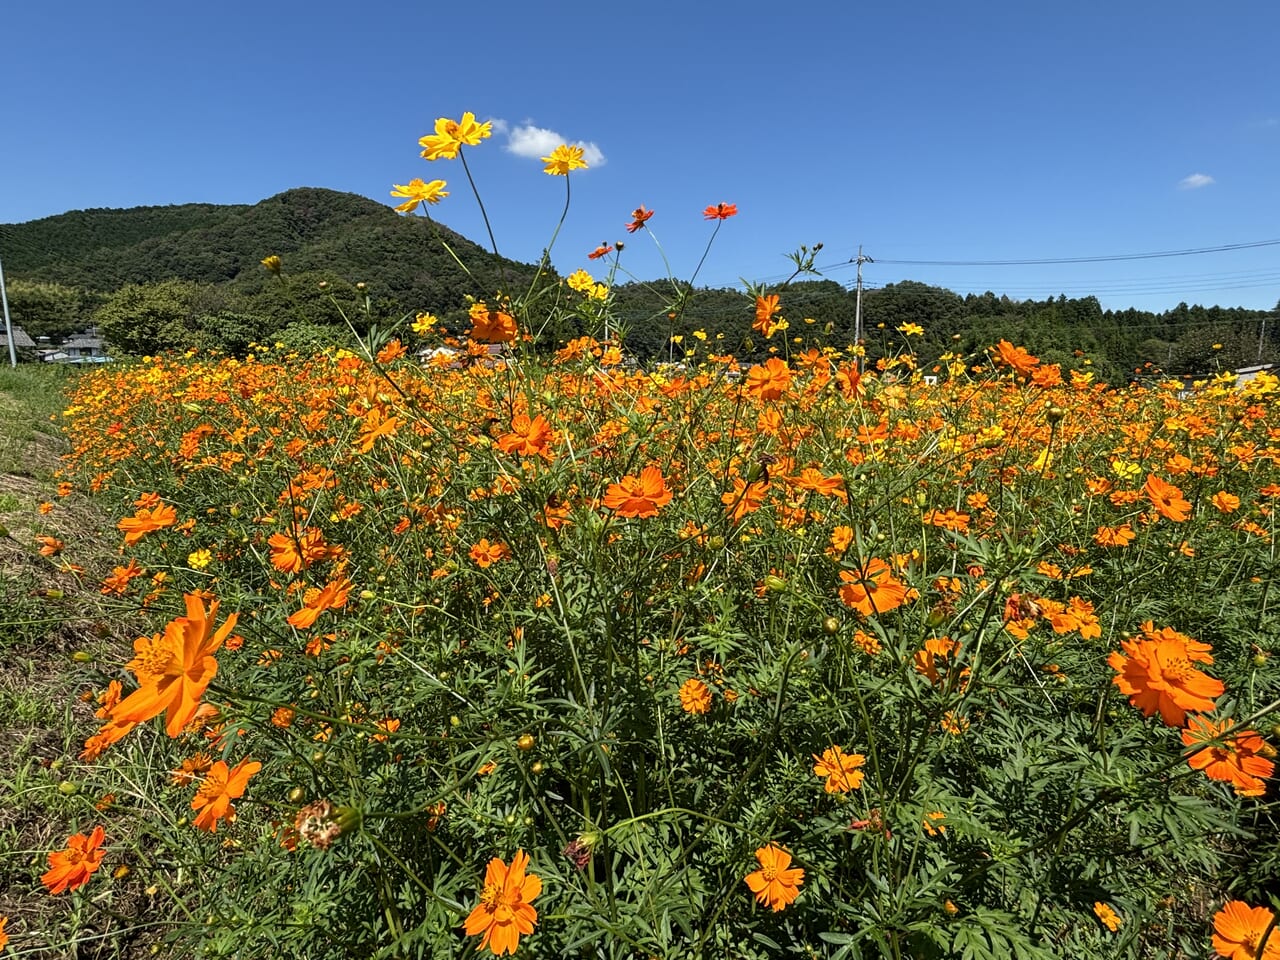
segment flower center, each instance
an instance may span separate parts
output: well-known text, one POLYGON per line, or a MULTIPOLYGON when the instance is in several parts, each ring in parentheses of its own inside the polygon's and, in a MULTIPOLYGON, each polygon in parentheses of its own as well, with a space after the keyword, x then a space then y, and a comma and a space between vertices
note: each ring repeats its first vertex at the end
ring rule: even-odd
POLYGON ((495 884, 486 884, 481 894, 481 902, 488 910, 492 911, 496 909, 502 897, 502 888, 495 884))
POLYGON ((778 872, 776 867, 772 865, 762 867, 762 873, 765 880, 769 882, 774 881, 777 877, 778 872))

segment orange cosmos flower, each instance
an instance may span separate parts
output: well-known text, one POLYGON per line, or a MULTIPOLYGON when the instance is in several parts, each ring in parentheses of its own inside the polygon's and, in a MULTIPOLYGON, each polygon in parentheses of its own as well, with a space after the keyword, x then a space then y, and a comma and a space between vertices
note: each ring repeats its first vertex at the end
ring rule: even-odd
POLYGON ((723 202, 718 204, 709 206, 704 209, 703 215, 705 220, 724 220, 738 213, 736 204, 728 204, 723 202))
POLYGON ((1230 783, 1239 796, 1261 796, 1267 787, 1263 780, 1272 777, 1275 764, 1265 756, 1274 752, 1254 730, 1235 731, 1231 720, 1219 722, 1194 714, 1181 734, 1182 742, 1189 747, 1205 747, 1189 757, 1187 761, 1192 769, 1203 770, 1209 778, 1230 783), (1211 746, 1203 746, 1215 741, 1221 742, 1211 746))
POLYGON ((527 414, 516 414, 512 420, 512 432, 500 437, 497 442, 500 449, 508 455, 523 456, 541 456, 549 460, 553 458, 548 449, 555 435, 550 424, 541 413, 531 420, 527 414))
POLYGON ((777 357, 772 357, 763 365, 753 365, 748 371, 745 388, 748 393, 762 400, 775 400, 781 398, 791 383, 791 373, 785 361, 777 357))
POLYGON ((588 254, 588 259, 594 260, 599 259, 609 254, 613 250, 613 246, 607 243, 603 243, 600 246, 588 254))
POLYGON ((732 489, 722 493, 721 498, 731 521, 736 523, 749 513, 754 512, 762 506, 769 487, 769 482, 765 480, 748 482, 741 477, 734 477, 732 489))
POLYGON ((841 570, 840 577, 843 582, 839 591, 841 600, 848 606, 857 610, 865 616, 891 611, 917 595, 916 590, 907 588, 905 584, 894 577, 888 564, 882 560, 873 557, 860 569, 855 571, 841 570))
POLYGON ((1264 948, 1260 949, 1260 941, 1275 917, 1273 911, 1264 907, 1251 907, 1241 900, 1228 901, 1214 916, 1212 942, 1213 948, 1218 955, 1233 960, 1280 960, 1280 935, 1273 929, 1267 940, 1264 948))
POLYGON ((55 537, 46 535, 41 535, 34 538, 40 545, 39 551, 40 555, 47 557, 52 557, 62 552, 65 546, 62 540, 55 537))
POLYGON ((1175 522, 1185 522, 1192 505, 1182 497, 1182 491, 1177 487, 1162 480, 1153 474, 1149 474, 1143 491, 1161 516, 1175 522))
POLYGON ((141 575, 145 572, 138 564, 136 559, 131 559, 128 565, 124 567, 118 566, 114 567, 112 573, 104 579, 100 592, 108 595, 112 594, 123 595, 128 588, 129 582, 134 578, 141 575))
POLYGON ((68 890, 74 890, 84 885, 101 864, 105 851, 100 848, 104 840, 104 829, 98 825, 88 837, 78 832, 68 838, 66 849, 48 853, 49 870, 42 875, 41 880, 51 894, 58 894, 68 890))
POLYGON ((342 576, 325 585, 320 591, 308 590, 304 597, 304 607, 289 616, 287 622, 296 628, 303 629, 311 627, 322 612, 329 609, 340 609, 346 605, 352 585, 351 580, 342 576))
POLYGON ((923 523, 963 534, 967 533, 971 515, 949 508, 944 511, 935 509, 928 512, 922 518, 923 523))
POLYGON ((755 303, 755 320, 751 328, 756 331, 768 339, 779 328, 771 320, 781 309, 778 295, 773 294, 766 296, 757 296, 755 303))
POLYGON ((1221 682, 1195 669, 1190 663, 1195 660, 1212 664, 1212 658, 1206 651, 1208 645, 1197 643, 1193 646, 1181 639, 1163 637, 1159 639, 1126 640, 1121 643, 1125 653, 1111 652, 1108 661, 1117 674, 1112 681, 1122 693, 1129 697, 1130 703, 1149 717, 1158 711, 1164 723, 1172 727, 1182 727, 1188 710, 1207 712, 1214 710, 1214 698, 1222 694, 1225 688, 1221 682))
POLYGON ((1009 367, 1019 374, 1026 376, 1032 373, 1039 362, 1038 358, 1029 354, 1024 348, 1017 347, 1005 340, 1000 340, 996 346, 997 356, 997 362, 1009 367))
POLYGON ((513 857, 510 867, 500 858, 492 858, 488 865, 479 903, 465 920, 464 931, 469 936, 484 934, 478 949, 488 948, 495 956, 516 952, 521 935, 531 934, 537 921, 537 913, 531 902, 542 892, 542 881, 537 875, 525 873, 530 859, 521 849, 513 857))
POLYGON ((622 517, 643 518, 656 516, 659 509, 671 501, 672 493, 666 486, 660 468, 651 465, 644 468, 639 477, 628 474, 618 482, 610 484, 602 501, 604 506, 622 517))
POLYGON ((236 625, 239 613, 232 613, 215 633, 210 631, 220 603, 215 598, 206 613, 203 594, 191 593, 184 595, 187 614, 168 623, 163 633, 135 640, 135 657, 127 666, 136 676, 140 687, 115 706, 108 715, 115 726, 145 722, 167 710, 166 733, 176 738, 195 715, 207 686, 217 672, 217 661, 213 656, 236 625))
POLYGON ((1094 541, 1100 546, 1109 547, 1125 547, 1137 537, 1130 525, 1127 523, 1117 527, 1099 526, 1097 532, 1094 537, 1094 541))
POLYGON ((1119 916, 1109 904, 1098 901, 1094 903, 1093 909, 1100 922, 1105 925, 1110 932, 1117 932, 1123 923, 1123 919, 1119 916))
POLYGON ((125 545, 135 545, 146 534, 170 526, 176 522, 176 510, 172 505, 161 504, 152 508, 144 507, 138 509, 134 516, 121 519, 116 527, 125 534, 125 545))
POLYGON ((191 808, 198 812, 194 822, 197 828, 216 833, 218 820, 235 820, 235 808, 231 801, 239 798, 244 794, 249 778, 261 769, 262 763, 243 760, 230 770, 224 761, 219 760, 209 768, 191 804, 191 808))
POLYGON ((486 537, 473 545, 469 552, 470 557, 480 568, 486 568, 498 562, 511 556, 511 552, 508 546, 500 541, 491 544, 486 537))
POLYGON ((642 205, 632 212, 632 221, 625 226, 629 233, 633 233, 645 226, 648 219, 652 217, 654 211, 648 210, 642 205))
POLYGON ((798 896, 798 888, 803 883, 804 869, 790 868, 791 854, 776 845, 771 843, 755 852, 760 868, 748 874, 744 879, 760 904, 769 906, 774 912, 781 911, 798 896))
POLYGON ((1228 514, 1234 512, 1239 509, 1241 502, 1238 497, 1225 491, 1220 491, 1212 496, 1210 501, 1216 509, 1223 513, 1228 514))
POLYGON ((322 532, 313 526, 301 531, 294 529, 287 533, 283 532, 273 534, 267 541, 271 554, 270 558, 272 566, 277 570, 288 573, 299 573, 314 563, 326 559, 331 555, 331 551, 325 542, 322 532))
POLYGON ((502 311, 490 311, 482 301, 471 306, 469 313, 473 326, 467 335, 473 340, 494 343, 505 343, 514 341, 517 331, 517 326, 513 317, 502 311))
POLYGON ((7 917, 0 917, 0 950, 2 950, 9 945, 9 937, 6 931, 6 929, 9 918, 7 917))
POLYGON ((845 753, 838 744, 825 750, 821 756, 813 755, 815 762, 813 771, 816 776, 826 778, 824 789, 826 793, 843 793, 861 788, 864 775, 860 769, 865 763, 865 755, 845 753))
POLYGON ((706 683, 697 678, 690 678, 683 683, 678 692, 682 709, 686 712, 696 715, 704 715, 710 712, 712 704, 712 699, 710 690, 706 683))

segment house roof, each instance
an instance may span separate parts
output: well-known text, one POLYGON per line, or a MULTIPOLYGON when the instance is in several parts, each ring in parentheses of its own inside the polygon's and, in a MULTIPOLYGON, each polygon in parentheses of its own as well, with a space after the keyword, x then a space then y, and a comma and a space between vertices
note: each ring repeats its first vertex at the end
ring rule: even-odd
MULTIPOLYGON (((21 327, 13 324, 12 329, 14 346, 17 348, 35 348, 36 344, 26 333, 21 327)), ((7 349, 8 343, 8 337, 0 327, 0 341, 7 349)))

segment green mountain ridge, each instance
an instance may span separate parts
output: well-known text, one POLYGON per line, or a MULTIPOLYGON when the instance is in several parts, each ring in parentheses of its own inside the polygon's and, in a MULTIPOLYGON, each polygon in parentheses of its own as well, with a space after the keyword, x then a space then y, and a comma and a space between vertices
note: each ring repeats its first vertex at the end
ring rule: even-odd
MULTIPOLYGON (((468 297, 532 287, 537 267, 500 258, 440 223, 400 215, 385 204, 359 195, 301 186, 251 205, 190 204, 74 211, 21 224, 0 225, 0 241, 14 320, 32 335, 57 338, 95 323, 116 351, 129 354, 207 346, 244 354, 253 342, 281 338, 304 349, 344 337, 348 321, 359 331, 430 310, 455 334, 466 332, 468 297), (282 257, 285 284, 261 266, 264 256, 282 257)), ((906 323, 925 328, 909 342, 922 364, 935 364, 947 354, 973 355, 1000 339, 1012 340, 1050 361, 1094 372, 1116 383, 1142 368, 1194 374, 1280 358, 1280 316, 1274 311, 1180 305, 1169 311, 1103 310, 1095 297, 1017 300, 991 293, 966 296, 910 280, 863 293, 863 320, 869 359, 902 351, 906 323)), ((610 296, 613 327, 626 332, 626 350, 643 360, 680 358, 696 331, 716 335, 715 350, 755 360, 780 347, 781 336, 767 342, 752 331, 753 302, 736 289, 697 289, 664 280, 618 285, 610 296)), ((854 294, 835 281, 817 278, 777 287, 790 328, 785 336, 844 349, 854 341, 854 294)), ((543 330, 537 346, 547 350, 580 333, 602 334, 570 309, 578 296, 563 289, 555 297, 543 297, 521 321, 525 330, 543 330)), ((552 269, 542 283, 559 282, 552 269)))

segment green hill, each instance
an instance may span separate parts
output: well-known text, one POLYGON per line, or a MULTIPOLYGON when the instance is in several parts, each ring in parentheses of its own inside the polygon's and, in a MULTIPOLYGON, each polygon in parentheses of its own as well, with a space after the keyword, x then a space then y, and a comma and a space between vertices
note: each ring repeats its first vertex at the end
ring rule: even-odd
MULTIPOLYGON (((304 348, 344 337, 348 318, 359 331, 423 310, 434 312, 455 334, 467 330, 467 296, 529 287, 535 267, 499 258, 442 225, 404 216, 369 198, 320 188, 296 188, 252 205, 185 204, 176 206, 81 210, 20 224, 0 225, 0 240, 14 318, 30 335, 57 338, 95 323, 118 354, 211 346, 243 354, 254 340, 283 339, 304 348), (285 285, 262 267, 261 260, 272 253, 283 258, 285 285), (444 239, 471 273, 443 248, 444 239)), ((926 332, 911 342, 922 363, 931 364, 951 351, 969 354, 1003 338, 1017 342, 1050 361, 1089 370, 1115 383, 1139 368, 1194 373, 1276 360, 1280 353, 1277 312, 1181 305, 1164 313, 1102 310, 1096 298, 1017 300, 991 294, 962 296, 941 288, 907 281, 867 292, 862 299, 869 358, 900 352, 904 324, 920 325, 926 332)), ((702 331, 723 335, 718 347, 744 358, 763 356, 770 345, 751 332, 752 304, 740 291, 690 289, 663 281, 620 285, 614 292, 612 318, 627 334, 626 349, 643 360, 680 355, 672 340, 702 331)), ((792 332, 843 349, 853 340, 854 296, 837 282, 805 280, 778 290, 792 332)), ((523 316, 526 329, 546 329, 541 349, 586 331, 575 316, 523 316)), ((550 309, 553 298, 541 298, 537 310, 550 309)))
MULTIPOLYGON (((321 271, 368 284, 379 295, 427 307, 465 282, 470 290, 476 286, 441 248, 432 228, 419 218, 404 218, 385 205, 357 195, 316 188, 296 188, 252 205, 189 204, 176 206, 81 210, 16 225, 2 225, 6 266, 11 277, 31 281, 45 281, 105 294, 130 283, 151 283, 175 278, 205 284, 238 283, 251 292, 267 280, 259 261, 270 253, 282 256, 290 273, 321 271)), ((494 256, 442 225, 440 231, 473 271, 496 272, 494 256)), ((504 260, 506 268, 528 276, 530 267, 504 260)))

